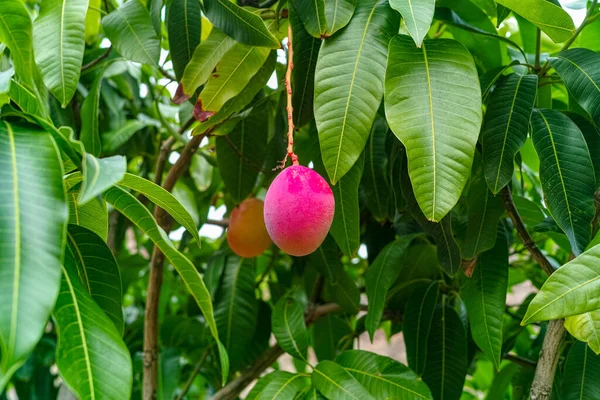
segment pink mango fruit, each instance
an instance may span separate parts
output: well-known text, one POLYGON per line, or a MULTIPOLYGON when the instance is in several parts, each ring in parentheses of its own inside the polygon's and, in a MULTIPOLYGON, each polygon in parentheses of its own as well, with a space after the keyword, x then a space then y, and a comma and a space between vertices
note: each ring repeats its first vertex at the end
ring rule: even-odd
POLYGON ((333 194, 330 187, 323 177, 311 169, 303 166, 295 165, 285 169, 274 179, 267 192, 264 204, 264 218, 267 230, 272 240, 280 249, 293 256, 302 256, 312 253, 321 245, 328 233, 334 216, 335 203, 333 194))

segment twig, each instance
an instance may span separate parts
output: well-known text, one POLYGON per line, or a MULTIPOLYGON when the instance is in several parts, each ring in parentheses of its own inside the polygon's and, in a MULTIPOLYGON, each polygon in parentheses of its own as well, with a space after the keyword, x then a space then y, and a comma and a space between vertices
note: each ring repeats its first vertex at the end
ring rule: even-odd
POLYGON ((272 252, 272 255, 269 263, 265 270, 256 284, 256 287, 260 286, 260 285, 268 275, 274 266, 276 260, 279 253, 279 248, 275 247, 272 252))
POLYGON ((210 219, 206 219, 208 220, 204 223, 208 224, 218 226, 225 228, 227 228, 229 225, 229 221, 228 219, 218 220, 210 219))
POLYGON ((176 400, 182 400, 189 390, 199 372, 207 357, 211 348, 212 347, 208 347, 203 353, 199 360, 196 364, 181 393, 177 396, 176 400))
POLYGON ((503 198, 505 208, 512 221, 515 228, 525 247, 534 259, 548 276, 554 272, 554 268, 544 254, 541 252, 528 232, 517 210, 512 198, 512 194, 508 186, 502 189, 501 191, 503 198))
POLYGON ((110 45, 102 55, 86 64, 81 67, 81 73, 83 73, 98 64, 105 59, 110 55, 112 49, 112 45, 110 45))
POLYGON ((287 135, 288 143, 285 157, 275 169, 281 169, 285 168, 288 156, 291 158, 293 165, 299 165, 298 158, 293 149, 293 138, 294 130, 293 115, 292 94, 291 77, 292 79, 293 61, 292 29, 292 24, 288 24, 288 41, 287 45, 288 49, 288 61, 285 79, 285 83, 287 95, 287 108, 286 106, 288 121, 288 130, 287 135))
POLYGON ((177 81, 177 79, 176 77, 172 75, 161 66, 157 64, 157 68, 162 75, 166 78, 172 81, 177 81))
POLYGON ((507 353, 503 358, 514 363, 527 368, 531 368, 535 369, 537 364, 535 361, 510 353, 507 353))

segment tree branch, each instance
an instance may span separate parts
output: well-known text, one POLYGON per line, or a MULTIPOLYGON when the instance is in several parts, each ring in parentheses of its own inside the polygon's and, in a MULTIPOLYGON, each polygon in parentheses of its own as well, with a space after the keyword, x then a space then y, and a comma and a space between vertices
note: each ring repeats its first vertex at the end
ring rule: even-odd
POLYGON ((110 55, 112 49, 112 45, 110 45, 102 55, 86 64, 81 67, 81 72, 82 74, 91 68, 98 64, 105 59, 110 55))
POLYGON ((537 364, 535 361, 510 353, 507 353, 503 358, 514 363, 527 368, 535 369, 537 364))
POLYGON ((181 393, 177 396, 176 400, 182 400, 189 390, 199 372, 207 357, 211 348, 212 347, 208 347, 203 353, 199 360, 196 364, 181 393))

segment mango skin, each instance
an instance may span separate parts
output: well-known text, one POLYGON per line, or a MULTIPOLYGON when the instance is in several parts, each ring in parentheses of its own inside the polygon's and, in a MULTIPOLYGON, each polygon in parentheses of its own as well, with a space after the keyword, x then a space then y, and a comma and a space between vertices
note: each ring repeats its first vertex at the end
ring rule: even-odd
POLYGON ((261 200, 254 198, 248 198, 232 211, 230 217, 227 238, 229 246, 234 253, 241 257, 250 258, 255 257, 260 255, 271 246, 272 242, 266 229, 263 214, 264 204, 261 200))
POLYGON ((274 180, 270 186, 265 197, 264 218, 267 230, 274 243, 283 251, 294 256, 302 256, 312 253, 321 245, 328 233, 333 219, 335 206, 334 197, 328 182, 316 172, 304 166, 294 165, 283 170, 274 180))

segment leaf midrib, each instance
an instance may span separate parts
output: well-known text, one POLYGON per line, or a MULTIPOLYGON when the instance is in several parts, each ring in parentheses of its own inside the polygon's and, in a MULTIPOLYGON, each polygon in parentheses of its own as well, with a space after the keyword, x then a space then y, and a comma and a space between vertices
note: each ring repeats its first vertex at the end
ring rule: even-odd
MULTIPOLYGON (((428 94, 429 105, 430 111, 431 126, 432 148, 432 159, 433 186, 432 207, 432 211, 431 215, 433 221, 437 221, 435 217, 436 207, 436 200, 437 178, 436 140, 435 133, 435 125, 433 107, 433 101, 432 86, 426 47, 425 43, 423 43, 422 46, 423 55, 427 80, 428 94)), ((445 238, 445 232, 444 235, 445 238)))
POLYGON ((383 371, 378 372, 378 374, 374 374, 364 371, 352 368, 342 367, 348 371, 368 376, 375 379, 385 382, 400 388, 412 394, 421 398, 428 399, 427 397, 423 395, 397 383, 393 381, 383 378, 382 375, 383 371))
POLYGON ((298 354, 302 359, 306 361, 298 346, 290 328, 288 318, 288 313, 287 315, 289 303, 287 300, 285 305, 284 312, 284 324, 291 341, 294 348, 298 354))
POLYGON ((354 396, 351 392, 347 391, 344 387, 340 385, 335 381, 319 370, 318 369, 314 369, 313 372, 316 372, 323 376, 324 378, 330 382, 335 386, 342 390, 343 392, 348 394, 348 395, 354 399, 359 400, 361 400, 360 399, 354 396))
MULTIPOLYGON (((227 1, 219 0, 215 0, 219 3, 225 8, 227 8, 233 15, 245 25, 262 36, 266 38, 273 43, 277 40, 273 37, 271 37, 263 32, 254 25, 249 23, 237 13, 233 7, 228 7, 234 4, 227 1), (272 40, 275 39, 275 41, 272 40)), ((242 13, 247 10, 235 5, 240 9, 242 13)), ((252 15, 252 13, 248 13, 252 15)))

